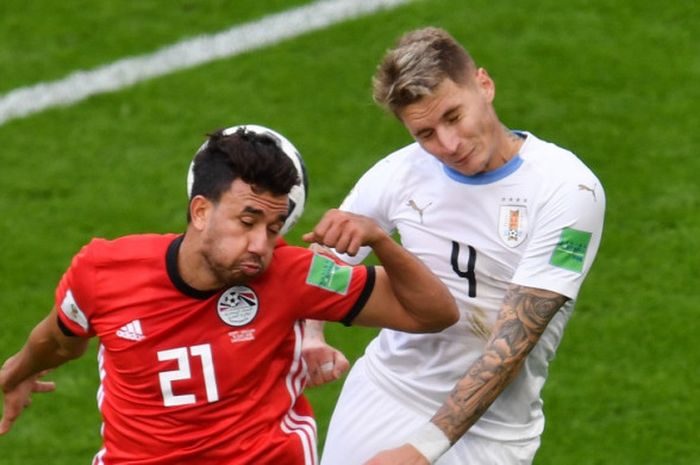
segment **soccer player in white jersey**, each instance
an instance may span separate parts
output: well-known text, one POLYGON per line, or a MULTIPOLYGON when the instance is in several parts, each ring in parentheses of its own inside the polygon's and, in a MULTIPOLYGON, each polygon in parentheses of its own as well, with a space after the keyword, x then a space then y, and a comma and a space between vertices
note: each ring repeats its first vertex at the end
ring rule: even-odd
MULTIPOLYGON (((599 180, 574 154, 525 131, 511 131, 500 122, 493 106, 496 86, 491 78, 445 30, 427 27, 404 35, 379 65, 374 81, 374 99, 397 116, 416 141, 384 158, 364 174, 340 208, 371 217, 388 231, 398 231, 402 244, 431 268, 451 290, 461 310, 460 321, 438 334, 418 335, 383 329, 350 371, 331 419, 321 465, 399 464, 484 465, 532 464, 545 423, 540 392, 581 285, 596 255, 602 232, 606 196, 599 180)), ((305 355, 313 385, 338 378, 348 365, 344 355, 324 343, 321 323, 307 322, 305 355)), ((344 260, 355 264, 367 255, 361 253, 354 257, 338 254, 344 260)))

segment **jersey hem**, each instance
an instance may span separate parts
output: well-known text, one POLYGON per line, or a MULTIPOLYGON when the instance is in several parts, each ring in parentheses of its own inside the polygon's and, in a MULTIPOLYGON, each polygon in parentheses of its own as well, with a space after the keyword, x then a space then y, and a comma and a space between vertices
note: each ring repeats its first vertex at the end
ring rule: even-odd
MULTIPOLYGON (((440 404, 424 396, 412 395, 397 387, 387 377, 381 377, 380 373, 389 371, 387 369, 373 366, 367 355, 363 355, 356 363, 354 369, 362 369, 367 378, 378 389, 383 390, 407 408, 428 419, 432 417, 439 408, 440 404)), ((540 415, 534 419, 532 425, 513 425, 481 417, 476 423, 469 428, 468 433, 487 439, 495 441, 523 441, 530 440, 540 437, 544 429, 544 416, 540 415), (495 430, 501 431, 503 434, 495 434, 495 430)))
POLYGON ((376 271, 374 266, 366 266, 367 272, 367 277, 363 289, 356 302, 345 317, 340 322, 346 326, 351 326, 352 322, 365 306, 374 288, 376 277, 376 271))

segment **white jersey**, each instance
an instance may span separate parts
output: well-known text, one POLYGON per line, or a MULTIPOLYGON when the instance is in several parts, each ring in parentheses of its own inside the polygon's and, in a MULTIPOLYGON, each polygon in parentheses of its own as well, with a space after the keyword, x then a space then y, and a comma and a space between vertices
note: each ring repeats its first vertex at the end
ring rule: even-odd
MULTIPOLYGON (((422 260, 448 286, 458 303, 461 314, 458 322, 438 334, 411 334, 384 329, 366 348, 365 364, 368 375, 381 387, 419 412, 432 416, 467 369, 481 354, 496 319, 507 288, 511 283, 558 292, 570 299, 554 317, 516 378, 469 431, 475 434, 498 440, 514 440, 539 436, 544 425, 540 392, 548 373, 548 365, 560 341, 580 286, 592 263, 600 243, 605 205, 604 191, 599 180, 574 154, 523 131, 524 143, 518 155, 495 171, 468 177, 451 170, 414 143, 382 159, 360 179, 340 208, 374 218, 386 231, 398 231, 403 245, 422 260)), ((350 263, 361 261, 369 251, 364 249, 357 257, 340 256, 350 263)))

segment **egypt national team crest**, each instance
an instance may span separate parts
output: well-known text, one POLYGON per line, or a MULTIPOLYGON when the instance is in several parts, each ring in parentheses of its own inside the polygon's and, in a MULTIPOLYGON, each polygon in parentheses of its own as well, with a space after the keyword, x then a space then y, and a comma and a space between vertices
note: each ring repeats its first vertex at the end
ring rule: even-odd
POLYGON ((499 235, 502 241, 509 247, 515 247, 521 244, 525 239, 527 235, 527 210, 525 206, 515 205, 502 205, 500 208, 498 229, 499 235))
POLYGON ((244 286, 234 286, 225 291, 218 300, 217 308, 218 314, 222 321, 230 326, 239 327, 244 326, 251 322, 255 318, 258 313, 259 307, 258 297, 254 291, 248 287, 244 286))

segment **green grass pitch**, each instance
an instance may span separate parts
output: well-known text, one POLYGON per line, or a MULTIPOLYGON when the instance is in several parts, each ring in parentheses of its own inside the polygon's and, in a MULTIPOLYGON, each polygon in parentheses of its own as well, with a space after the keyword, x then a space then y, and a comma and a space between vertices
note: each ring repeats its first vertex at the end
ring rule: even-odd
MULTIPOLYGON (((510 1, 418 0, 408 5, 340 24, 249 53, 158 78, 66 107, 56 108, 0 125, 0 360, 12 355, 51 306, 54 287, 75 252, 93 236, 112 237, 130 233, 183 231, 185 226, 185 175, 190 158, 210 129, 247 122, 268 125, 288 136, 305 156, 311 184, 308 211, 288 239, 295 244, 327 208, 337 206, 359 175, 379 157, 411 140, 399 124, 371 103, 370 76, 383 53, 403 31, 428 24, 445 27, 461 40, 497 82, 496 108, 505 124, 515 129, 525 129, 576 152, 598 174, 606 188, 608 204, 603 244, 554 362, 543 394, 547 421, 537 465, 688 465, 700 463, 700 400, 699 289, 700 209, 700 6, 693 1, 605 0, 530 0, 510 1)), ((298 5, 305 1, 150 0, 141 2, 100 1, 4 0, 0 5, 0 95, 22 86, 58 79, 77 69, 89 69, 126 56, 151 52, 186 37, 214 32, 298 5)), ((98 384, 94 344, 86 356, 50 374, 59 386, 56 393, 37 396, 9 435, 0 438, 0 465, 86 465, 99 447, 99 419, 94 395, 98 384)), ((356 359, 375 331, 332 325, 328 338, 356 359)), ((340 384, 307 391, 317 413, 321 441, 340 384)))

